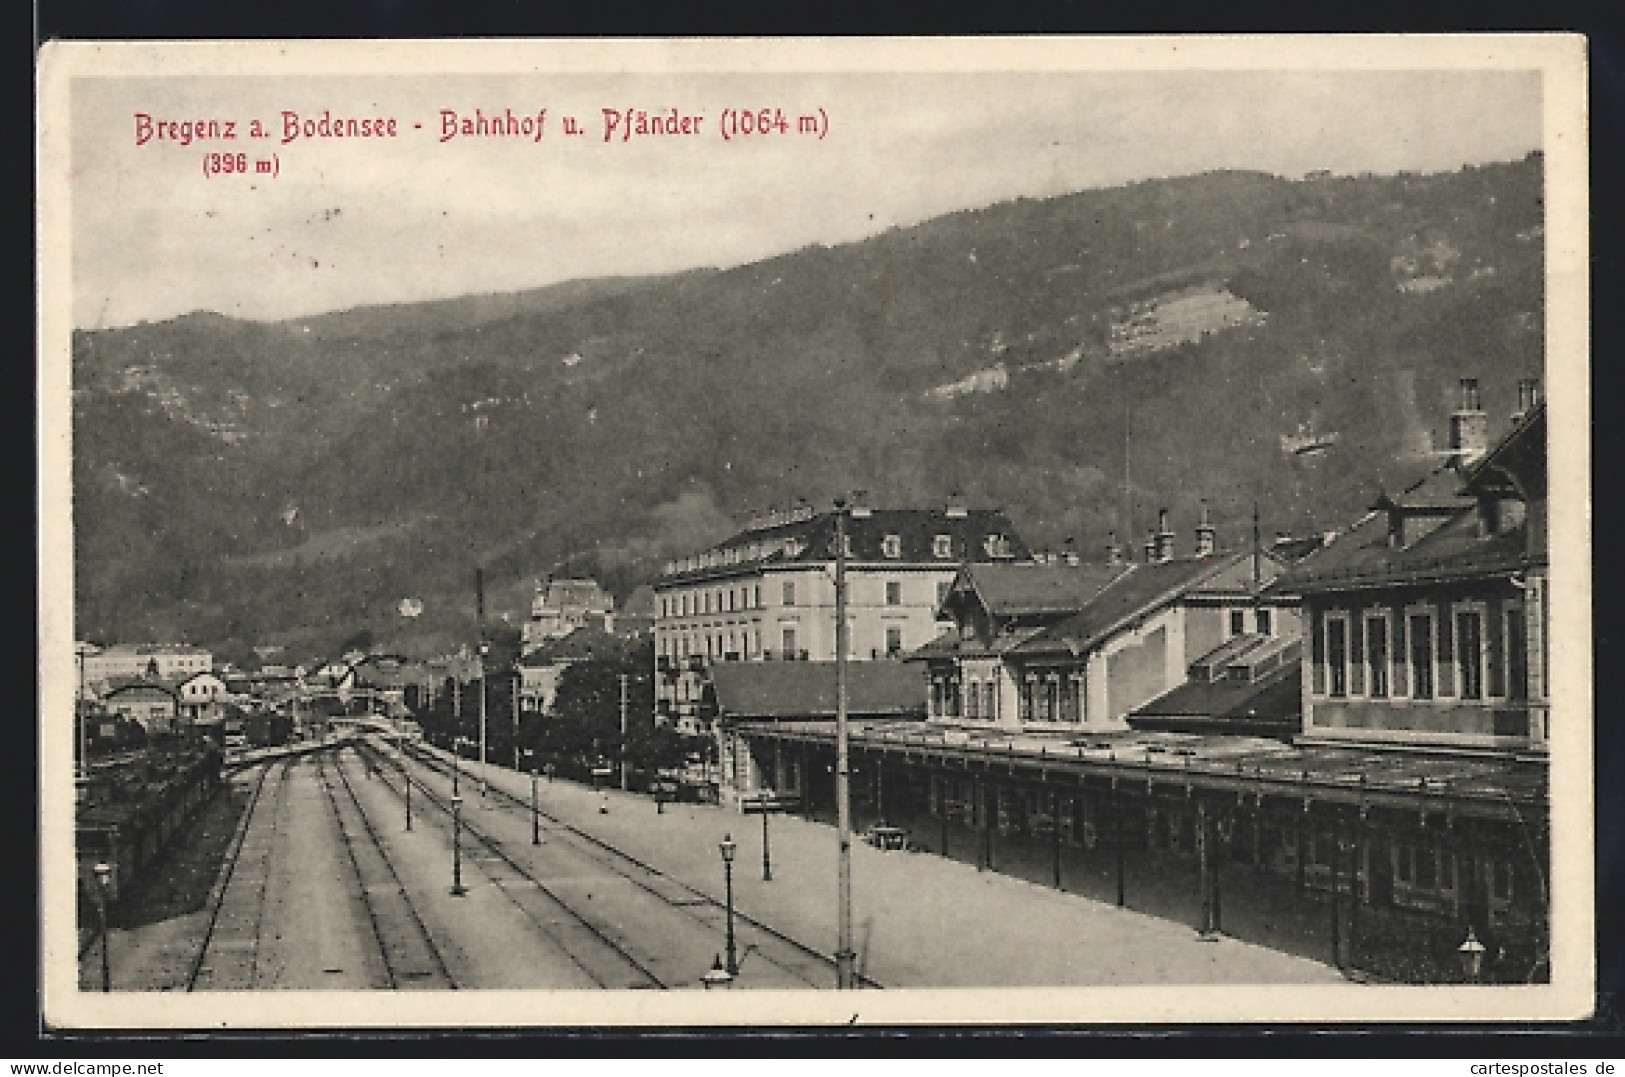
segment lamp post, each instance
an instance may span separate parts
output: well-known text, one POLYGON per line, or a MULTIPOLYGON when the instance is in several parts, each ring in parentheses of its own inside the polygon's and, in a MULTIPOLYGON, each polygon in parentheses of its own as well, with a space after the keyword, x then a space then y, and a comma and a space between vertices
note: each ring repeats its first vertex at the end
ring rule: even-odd
POLYGON ((397 737, 397 747, 401 756, 401 766, 405 790, 405 830, 412 831, 412 821, 411 800, 412 780, 409 765, 409 758, 405 749, 405 737, 397 737))
POLYGON ((847 706, 847 657, 849 634, 847 622, 846 566, 846 502, 838 498, 835 502, 836 516, 836 561, 835 584, 836 650, 836 782, 838 845, 838 943, 836 955, 837 989, 852 989, 855 985, 855 956, 852 945, 851 818, 849 775, 849 736, 847 706))
POLYGON ((1473 927, 1469 925, 1466 939, 1458 948, 1458 952, 1466 975, 1470 983, 1479 983, 1485 946, 1477 939, 1473 927))
POLYGON ((111 871, 110 865, 104 862, 98 862, 93 868, 97 886, 97 902, 99 925, 101 933, 101 971, 102 991, 107 994, 111 989, 108 914, 108 900, 110 887, 111 871))
POLYGON ((539 825, 538 773, 537 752, 533 749, 525 749, 525 754, 531 758, 530 779, 532 829, 531 844, 536 845, 541 844, 541 839, 539 825))
POLYGON ((454 794, 451 799, 453 816, 453 867, 454 871, 453 880, 453 885, 450 892, 453 896, 463 896, 468 892, 462 883, 460 839, 460 818, 462 802, 462 796, 454 794))
POLYGON ((480 782, 480 793, 483 805, 486 801, 488 793, 487 750, 487 659, 489 652, 489 644, 482 639, 479 646, 480 678, 479 716, 480 782))
POLYGON ((772 881, 771 869, 769 838, 769 813, 764 791, 764 797, 761 803, 762 825, 762 875, 763 881, 772 881))
POLYGON ((719 847, 725 870, 726 922, 726 971, 731 978, 738 975, 738 968, 735 933, 732 876, 732 866, 737 847, 730 834, 726 834, 719 847))
POLYGON ((721 955, 715 955, 712 967, 702 976, 702 983, 705 990, 730 987, 734 977, 723 966, 721 955))

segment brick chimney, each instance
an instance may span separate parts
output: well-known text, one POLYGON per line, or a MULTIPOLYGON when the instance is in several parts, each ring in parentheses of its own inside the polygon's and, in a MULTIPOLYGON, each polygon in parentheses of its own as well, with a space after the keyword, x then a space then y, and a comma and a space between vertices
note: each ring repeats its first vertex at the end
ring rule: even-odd
POLYGON ((1464 378, 1460 380, 1461 394, 1461 405, 1450 419, 1450 447, 1455 461, 1460 465, 1471 465, 1484 456, 1488 448, 1488 416, 1481 408, 1478 384, 1475 378, 1464 378))
POLYGON ((1160 562, 1166 562, 1172 559, 1174 555, 1174 545, 1177 535, 1170 530, 1168 509, 1164 508, 1159 510, 1158 521, 1158 528, 1155 534, 1155 561, 1160 562))
POLYGON ((1512 417, 1514 424, 1520 424, 1539 403, 1539 380, 1527 378, 1518 380, 1518 405, 1517 410, 1512 417))
POLYGON ((1196 547, 1195 552, 1198 557, 1210 557, 1216 552, 1216 530, 1211 523, 1208 504, 1204 499, 1201 504, 1201 519, 1195 531, 1196 539, 1196 547))

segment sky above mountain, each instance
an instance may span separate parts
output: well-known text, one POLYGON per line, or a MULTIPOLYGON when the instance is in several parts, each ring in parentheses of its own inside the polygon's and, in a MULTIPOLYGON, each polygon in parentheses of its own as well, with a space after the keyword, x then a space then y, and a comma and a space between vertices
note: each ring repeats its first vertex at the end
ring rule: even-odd
POLYGON ((641 73, 365 74, 236 74, 78 79, 72 83, 69 129, 73 319, 82 328, 117 326, 202 309, 255 319, 279 319, 362 305, 531 288, 566 279, 740 264, 814 243, 837 244, 967 207, 1215 169, 1254 169, 1279 174, 1430 171, 1520 157, 1543 144, 1541 76, 1537 70, 1034 70, 1017 74, 929 70, 830 70, 641 73), (325 111, 337 118, 395 117, 396 138, 284 139, 284 111, 318 121, 325 111), (542 137, 443 137, 443 111, 530 119, 546 108, 542 137), (702 117, 697 134, 605 139, 605 110, 702 117), (721 139, 717 126, 728 108, 782 110, 789 132, 721 139), (207 174, 211 151, 275 161, 276 175, 207 174), (237 139, 190 141, 160 121, 232 121, 237 139), (799 117, 813 115, 824 135, 797 133, 799 117), (253 118, 266 124, 266 139, 246 138, 253 118), (576 117, 584 134, 565 136, 564 117, 576 117), (152 117, 144 145, 137 113, 152 117))

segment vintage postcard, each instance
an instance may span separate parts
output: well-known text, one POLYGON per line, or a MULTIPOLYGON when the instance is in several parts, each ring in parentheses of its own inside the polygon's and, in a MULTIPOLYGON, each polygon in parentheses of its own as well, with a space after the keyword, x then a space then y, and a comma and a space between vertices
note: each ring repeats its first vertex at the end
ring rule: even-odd
POLYGON ((1594 997, 1585 40, 1575 35, 192 43, 48 43, 39 61, 42 976, 45 1020, 57 1029, 1558 1020, 1589 1014, 1594 997))

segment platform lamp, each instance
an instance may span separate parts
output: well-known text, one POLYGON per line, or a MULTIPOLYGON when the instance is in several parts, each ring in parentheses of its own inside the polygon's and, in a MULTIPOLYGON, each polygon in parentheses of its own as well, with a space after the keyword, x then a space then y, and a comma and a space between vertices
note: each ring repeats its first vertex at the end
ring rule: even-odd
POLYGON ((109 944, 108 906, 112 868, 107 862, 99 862, 94 865, 93 870, 96 880, 96 897, 101 938, 101 990, 105 993, 110 992, 111 986, 109 944))
POLYGON ((738 966, 735 931, 732 875, 733 862, 737 849, 737 844, 732 839, 730 834, 726 834, 719 846, 720 853, 725 869, 726 924, 726 971, 730 977, 736 977, 738 973, 738 966))
POLYGON ((451 799, 453 819, 453 885, 450 892, 453 896, 466 896, 467 890, 462 883, 461 860, 461 844, 460 840, 461 824, 460 818, 463 799, 460 795, 453 795, 451 799))
POLYGON ((705 990, 731 987, 734 978, 723 965, 721 955, 715 955, 712 967, 702 976, 702 983, 705 990))
POLYGON ((1464 972, 1469 982, 1478 983, 1480 979, 1485 946, 1476 936, 1473 926, 1469 925, 1466 938, 1458 949, 1464 972))

